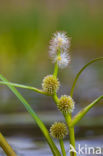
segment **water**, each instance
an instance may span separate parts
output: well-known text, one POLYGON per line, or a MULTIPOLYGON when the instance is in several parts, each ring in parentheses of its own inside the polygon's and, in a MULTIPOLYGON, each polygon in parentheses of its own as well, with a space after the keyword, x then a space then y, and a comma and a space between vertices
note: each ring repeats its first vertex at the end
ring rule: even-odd
MULTIPOLYGON (((8 137, 7 139, 10 144, 12 147, 16 152, 18 156, 52 156, 52 154, 48 146, 45 141, 39 139, 41 138, 38 138, 38 139, 27 137, 25 138, 21 136, 22 137, 8 137)), ((79 143, 81 145, 79 146, 86 147, 84 146, 91 147, 96 147, 94 148, 98 147, 98 146, 103 148, 103 136, 100 136, 96 137, 88 137, 84 139, 82 138, 77 140, 76 142, 76 146, 77 148, 79 143)), ((67 154, 68 155, 70 154, 68 153, 69 145, 67 139, 65 142, 65 146, 67 154)), ((1 149, 0 150, 0 156, 5 156, 5 155, 1 149)), ((83 155, 87 156, 88 155, 90 154, 81 154, 79 155, 78 153, 78 156, 83 155)), ((99 156, 102 156, 103 154, 99 154, 99 156)), ((58 142, 57 145, 59 148, 58 142)), ((92 156, 92 153, 89 155, 92 156)), ((93 156, 96 156, 94 153, 93 156)))
MULTIPOLYGON (((24 113, 19 113, 24 111, 24 108, 16 98, 6 87, 0 89, 0 98, 1 99, 0 108, 1 113, 5 113, 1 115, 0 116, 0 130, 6 137, 8 141, 13 148, 16 152, 18 156, 52 156, 51 152, 43 138, 41 134, 39 129, 35 126, 34 127, 34 123, 29 115, 24 113)), ((86 116, 84 119, 79 122, 79 127, 76 127, 76 139, 77 137, 76 147, 79 143, 82 145, 95 146, 93 147, 99 146, 103 146, 103 106, 102 101, 101 103, 96 105, 86 116)), ((101 73, 102 73, 100 68, 100 70, 93 68, 96 66, 90 66, 92 67, 85 72, 84 72, 80 79, 75 91, 75 99, 76 103, 75 110, 73 114, 74 115, 75 114, 99 96, 103 94, 102 77, 101 73)), ((25 90, 19 89, 20 91, 30 104, 32 107, 37 113, 42 120, 46 125, 49 128, 51 124, 55 121, 63 121, 63 116, 62 118, 61 113, 57 114, 57 109, 55 105, 50 97, 43 96, 28 90, 25 90)), ((64 78, 59 92, 59 96, 64 93, 67 94, 70 89, 74 75, 75 75, 82 65, 82 63, 78 63, 81 61, 76 57, 76 61, 74 58, 74 62, 71 69, 70 71, 64 78), (65 82, 67 76, 68 80, 65 82), (72 77, 69 76, 72 75, 72 77)), ((4 152, 0 148, 0 156, 5 156, 4 152)), ((66 151, 68 151, 68 144, 66 139, 65 143, 66 151)), ((83 65, 84 65, 84 61, 83 60, 83 65)))
MULTIPOLYGON (((41 132, 38 127, 34 123, 32 119, 28 114, 29 113, 19 113, 17 114, 16 113, 12 114, 0 115, 0 121, 1 119, 0 126, 0 130, 6 138, 7 139, 9 143, 16 152, 17 154, 17 156, 52 156, 51 152, 41 132)), ((93 111, 93 110, 84 118, 79 122, 78 127, 77 125, 75 129, 76 141, 76 146, 78 146, 78 144, 81 144, 81 146, 85 146, 84 145, 96 147, 97 146, 102 147, 103 145, 103 124, 102 115, 101 117, 103 110, 101 109, 96 109, 96 111, 93 111)), ((45 113, 38 113, 39 117, 40 117, 47 127, 49 130, 50 125, 55 121, 62 121, 64 120, 60 112, 59 114, 56 112, 47 112, 45 113)), ((65 147, 68 154, 69 145, 67 140, 65 140, 65 147)), ((1 148, 0 151, 0 156, 5 156, 5 155, 1 148)))

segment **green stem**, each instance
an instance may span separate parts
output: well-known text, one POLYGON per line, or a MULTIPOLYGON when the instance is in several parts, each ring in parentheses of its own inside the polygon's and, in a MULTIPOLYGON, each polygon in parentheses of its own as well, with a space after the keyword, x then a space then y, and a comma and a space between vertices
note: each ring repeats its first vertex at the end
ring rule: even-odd
MULTIPOLYGON (((55 64, 54 71, 53 75, 57 77, 58 73, 58 63, 56 62, 55 64)), ((57 56, 60 56, 60 49, 58 49, 57 54, 57 56)))
POLYGON ((90 65, 96 62, 97 61, 102 60, 103 58, 103 57, 99 57, 101 58, 97 58, 89 62, 84 66, 83 67, 77 74, 74 80, 71 90, 70 94, 72 98, 74 91, 74 89, 76 85, 77 81, 84 70, 90 65))
MULTIPOLYGON (((74 127, 70 127, 71 119, 71 114, 64 114, 65 120, 67 124, 69 132, 70 143, 74 148, 75 150, 75 140, 74 127)), ((74 152, 70 152, 70 155, 72 156, 76 156, 76 153, 74 152)))
POLYGON ((13 86, 16 87, 20 88, 29 89, 41 94, 48 95, 48 94, 39 89, 35 88, 35 87, 23 85, 15 83, 10 82, 6 82, 0 81, 0 84, 13 86))
MULTIPOLYGON (((74 147, 75 150, 75 138, 74 131, 74 127, 70 127, 71 121, 71 114, 63 114, 64 117, 68 127, 70 140, 70 144, 74 147)), ((54 101, 57 105, 58 103, 58 98, 56 94, 56 92, 53 96, 54 101)), ((76 153, 72 152, 69 154, 72 156, 76 156, 76 153)))
MULTIPOLYGON (((47 129, 43 123, 36 114, 25 99, 23 97, 16 89, 16 88, 10 85, 7 85, 10 89, 18 98, 21 102, 22 104, 23 102, 24 106, 29 113, 37 124, 41 130, 45 137, 49 145, 54 156, 60 156, 60 152, 58 150, 51 137, 50 136, 50 135, 47 129)), ((7 79, 6 79, 1 75, 0 74, 0 79, 5 82, 8 82, 7 79)))
POLYGON ((55 103, 58 104, 59 99, 58 98, 56 92, 52 97, 55 103))
MULTIPOLYGON (((70 127, 71 117, 71 115, 69 114, 63 114, 66 122, 69 130, 70 142, 70 143, 74 148, 75 150, 75 140, 74 127, 70 127)), ((58 66, 56 62, 54 70, 54 74, 57 78, 58 69, 58 66)), ((56 104, 58 104, 58 98, 56 94, 56 92, 53 96, 53 98, 56 104)), ((76 153, 72 152, 69 154, 72 156, 76 156, 76 153)))
POLYGON ((6 140, 2 134, 0 132, 0 147, 3 149, 7 156, 16 156, 16 154, 6 140))
MULTIPOLYGON (((75 149, 76 149, 75 144, 75 138, 74 127, 70 128, 72 127, 69 127, 69 131, 70 143, 73 147, 75 149)), ((76 153, 74 152, 70 152, 70 155, 72 156, 76 156, 76 153)))
POLYGON ((56 62, 53 75, 56 77, 57 77, 58 71, 58 66, 57 62, 56 62))
POLYGON ((63 139, 59 139, 59 141, 61 149, 63 156, 66 156, 65 147, 64 146, 63 139))

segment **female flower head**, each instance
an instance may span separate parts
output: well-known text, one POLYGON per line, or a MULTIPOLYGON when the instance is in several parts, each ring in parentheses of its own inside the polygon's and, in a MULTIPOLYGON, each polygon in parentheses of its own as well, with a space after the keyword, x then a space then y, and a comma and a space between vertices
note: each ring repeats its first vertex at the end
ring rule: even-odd
POLYGON ((62 112, 65 113, 69 113, 73 112, 75 103, 73 99, 69 96, 65 95, 61 96, 57 105, 58 109, 62 112))
POLYGON ((67 134, 67 129, 66 125, 62 122, 56 122, 51 126, 50 130, 50 133, 53 138, 59 139, 63 139, 67 134))
POLYGON ((55 76, 51 75, 46 75, 48 76, 44 77, 42 85, 43 91, 50 95, 52 95, 56 92, 58 91, 60 84, 58 80, 55 76))

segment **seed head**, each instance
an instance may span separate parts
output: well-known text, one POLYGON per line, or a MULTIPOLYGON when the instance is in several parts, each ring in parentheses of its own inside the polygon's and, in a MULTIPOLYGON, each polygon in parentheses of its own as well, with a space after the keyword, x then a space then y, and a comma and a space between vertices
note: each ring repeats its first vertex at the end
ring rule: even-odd
POLYGON ((57 91, 59 88, 60 84, 58 80, 55 76, 51 75, 47 75, 49 76, 44 77, 42 85, 43 91, 50 95, 53 95, 56 91, 57 93, 57 91))
POLYGON ((74 101, 70 96, 64 95, 62 96, 60 97, 62 98, 60 98, 57 106, 60 111, 64 113, 69 113, 73 112, 74 108, 74 101))
POLYGON ((61 122, 56 122, 51 126, 50 131, 50 133, 53 138, 59 139, 63 139, 67 134, 67 128, 65 124, 61 122))

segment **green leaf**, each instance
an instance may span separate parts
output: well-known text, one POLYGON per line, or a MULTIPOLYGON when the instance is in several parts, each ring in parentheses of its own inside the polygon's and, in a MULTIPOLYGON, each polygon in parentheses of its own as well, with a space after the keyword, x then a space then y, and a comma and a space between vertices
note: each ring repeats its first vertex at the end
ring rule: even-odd
POLYGON ((39 118, 35 112, 33 110, 28 103, 23 97, 16 89, 15 87, 9 84, 6 78, 4 78, 0 73, 0 78, 4 83, 5 81, 5 85, 7 85, 10 89, 17 97, 21 102, 32 117, 39 127, 44 135, 50 147, 52 152, 53 152, 54 156, 60 156, 61 155, 53 141, 52 138, 51 138, 49 133, 47 129, 43 123, 39 118))
POLYGON ((72 98, 74 91, 77 81, 84 70, 90 65, 94 63, 103 59, 103 57, 101 57, 99 58, 93 59, 93 60, 89 62, 84 66, 83 66, 79 72, 77 74, 75 78, 72 86, 70 94, 72 98))
POLYGON ((0 146, 4 151, 7 156, 17 156, 13 149, 12 148, 8 143, 5 138, 2 134, 1 132, 0 135, 0 146))
POLYGON ((71 120, 70 127, 72 127, 78 123, 86 114, 94 105, 102 99, 103 99, 103 96, 101 96, 98 98, 86 107, 82 110, 71 120))
POLYGON ((32 90, 38 93, 43 94, 48 96, 48 94, 39 89, 38 89, 34 87, 20 84, 10 82, 6 82, 0 81, 0 84, 13 86, 16 87, 26 89, 32 90))

